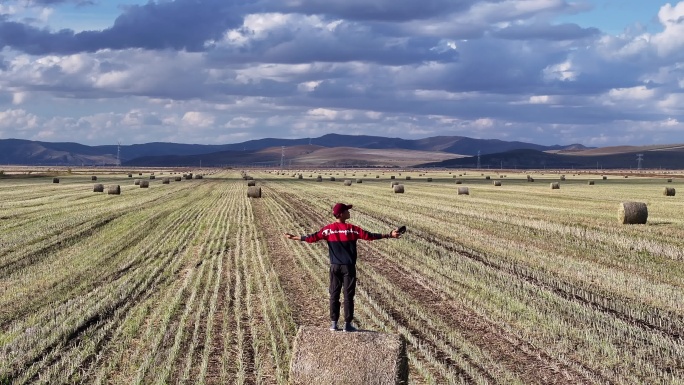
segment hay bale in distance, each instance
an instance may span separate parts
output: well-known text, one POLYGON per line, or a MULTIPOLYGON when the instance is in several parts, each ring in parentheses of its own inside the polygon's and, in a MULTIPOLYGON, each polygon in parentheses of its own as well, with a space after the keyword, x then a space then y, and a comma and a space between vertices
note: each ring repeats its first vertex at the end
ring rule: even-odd
POLYGON ((345 180, 344 183, 345 186, 350 186, 352 185, 352 181, 350 180, 345 180))
POLYGON ((94 184, 93 188, 93 192, 104 192, 104 185, 102 184, 94 184))
POLYGON ((667 179, 667 183, 672 183, 672 179, 667 179))
POLYGON ((108 195, 120 195, 121 192, 120 185, 109 185, 108 188, 108 195))
POLYGON ((298 177, 298 179, 303 179, 303 175, 301 174, 299 174, 298 177))
POLYGON ((619 206, 618 216, 620 223, 625 224, 646 224, 648 216, 648 211, 646 203, 638 202, 621 202, 619 206))
POLYGON ((607 180, 607 176, 602 176, 602 180, 607 180))
POLYGON ((432 182, 433 180, 433 178, 432 177, 428 177, 427 180, 427 182, 432 182))
POLYGON ((152 180, 154 180, 156 178, 155 175, 150 175, 149 179, 152 180))
POLYGON ((333 176, 332 176, 328 179, 331 181, 336 181, 336 178, 333 176))
POLYGON ((406 175, 405 180, 411 180, 411 176, 407 176, 406 175))
POLYGON ((493 184, 495 186, 501 186, 501 181, 494 181, 493 184))
POLYGON ((132 177, 132 173, 129 173, 128 176, 130 179, 132 177))
POLYGON ((140 185, 140 181, 142 180, 139 179, 135 179, 134 181, 134 185, 140 185))
POLYGON ((455 183, 457 184, 461 184, 464 182, 461 180, 456 180, 455 183))
POLYGON ((593 185, 596 183, 592 180, 590 180, 589 182, 588 180, 588 185, 593 185))
POLYGON ((319 176, 316 178, 316 182, 322 182, 323 180, 321 176, 319 176))
POLYGON ((669 187, 665 187, 663 191, 663 195, 668 196, 675 196, 676 191, 675 188, 669 187))
POLYGON ((551 189, 560 189, 560 184, 557 182, 552 182, 550 185, 551 189))
POLYGON ((399 184, 398 182, 394 181, 392 182, 391 183, 391 188, 394 188, 394 186, 399 184))
POLYGON ((350 333, 334 333, 326 329, 307 326, 303 326, 299 328, 294 342, 289 375, 291 385, 329 384, 340 383, 350 384, 383 385, 408 384, 408 360, 406 352, 406 343, 402 335, 365 331, 350 333))
POLYGON ((486 176, 485 178, 486 180, 490 180, 492 178, 490 176, 486 176))
POLYGON ((60 183, 60 179, 58 178, 53 178, 53 183, 60 183))
POLYGON ((249 186, 247 192, 247 197, 250 198, 261 198, 261 187, 253 186, 249 186))
POLYGON ((404 193, 404 185, 398 184, 393 187, 394 194, 395 193, 404 193))
POLYGON ((469 188, 467 187, 459 187, 457 190, 457 195, 469 195, 469 188))
POLYGON ((361 183, 364 181, 361 179, 356 179, 356 183, 361 183))
POLYGON ((91 176, 91 181, 97 181, 97 176, 91 176))
POLYGON ((535 181, 534 178, 530 177, 526 180, 529 182, 534 182, 535 181))
POLYGON ((149 188, 149 181, 147 180, 141 180, 139 184, 140 186, 140 188, 149 188))
POLYGON ((178 176, 177 175, 174 179, 174 181, 178 182, 181 181, 182 181, 182 177, 178 176))
POLYGON ((256 184, 254 180, 250 180, 249 182, 248 180, 247 186, 256 186, 256 184))
POLYGON ((389 177, 391 178, 389 179, 394 180, 395 178, 395 176, 393 175, 389 177))
POLYGON ((561 181, 565 181, 566 179, 565 175, 561 175, 560 178, 561 181))
POLYGON ((162 184, 170 184, 170 178, 166 177, 162 179, 162 184))

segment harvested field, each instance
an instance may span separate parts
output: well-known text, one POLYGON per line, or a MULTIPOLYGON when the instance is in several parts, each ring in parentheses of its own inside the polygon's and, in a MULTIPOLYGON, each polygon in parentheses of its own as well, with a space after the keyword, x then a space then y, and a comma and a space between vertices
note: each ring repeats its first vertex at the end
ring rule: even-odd
MULTIPOLYGON (((221 171, 204 177, 144 190, 130 183, 127 171, 116 175, 98 175, 98 182, 120 186, 121 195, 93 194, 91 174, 60 176, 60 184, 51 183, 52 176, 0 179, 0 384, 128 384, 132 383, 287 384, 290 380, 289 365, 298 326, 328 326, 328 263, 326 242, 311 244, 286 239, 281 233, 308 234, 334 220, 329 209, 338 201, 353 204, 350 221, 369 231, 386 233, 402 224, 409 228, 402 238, 358 243, 359 253, 355 324, 361 328, 404 336, 411 384, 672 384, 684 382, 684 222, 678 197, 663 195, 663 179, 635 176, 603 180, 600 175, 574 175, 566 170, 562 190, 548 188, 561 174, 529 174, 541 183, 528 183, 527 175, 507 171, 505 189, 476 174, 457 177, 475 193, 468 197, 457 197, 459 186, 448 172, 428 171, 433 183, 423 183, 418 171, 401 171, 409 188, 406 194, 395 194, 386 184, 393 181, 388 172, 348 189, 337 183, 317 183, 315 178, 292 178, 294 170, 279 174, 250 169, 262 192, 261 199, 249 199, 243 177, 236 171, 221 171), (616 209, 621 202, 647 202, 649 219, 645 225, 627 226, 616 220, 616 209), (602 180, 590 187, 588 180, 602 180)), ((320 170, 304 170, 305 175, 329 175, 320 170)))

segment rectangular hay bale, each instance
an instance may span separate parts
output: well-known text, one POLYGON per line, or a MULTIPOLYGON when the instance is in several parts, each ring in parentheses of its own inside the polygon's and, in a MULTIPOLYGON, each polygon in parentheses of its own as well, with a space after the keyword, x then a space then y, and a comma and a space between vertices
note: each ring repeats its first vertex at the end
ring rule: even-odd
POLYGON ((408 384, 408 360, 406 352, 406 343, 402 335, 367 331, 361 331, 350 333, 331 331, 325 328, 306 326, 301 326, 298 331, 294 344, 290 367, 290 384, 301 385, 332 384, 336 383, 374 385, 385 385, 408 384))

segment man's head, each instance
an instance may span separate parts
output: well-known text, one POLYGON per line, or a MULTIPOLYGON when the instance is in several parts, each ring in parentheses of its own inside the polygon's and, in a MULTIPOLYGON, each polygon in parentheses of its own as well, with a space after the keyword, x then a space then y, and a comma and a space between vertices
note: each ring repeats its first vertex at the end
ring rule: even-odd
POLYGON ((348 210, 352 208, 352 205, 348 205, 341 203, 336 203, 333 208, 333 214, 335 218, 342 219, 347 219, 349 218, 349 214, 348 210))

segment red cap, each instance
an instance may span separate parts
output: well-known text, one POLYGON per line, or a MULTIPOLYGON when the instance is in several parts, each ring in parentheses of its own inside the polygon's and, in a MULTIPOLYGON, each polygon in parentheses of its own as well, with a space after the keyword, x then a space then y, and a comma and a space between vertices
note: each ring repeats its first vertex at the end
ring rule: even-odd
POLYGON ((338 203, 334 205, 333 210, 333 214, 336 218, 337 217, 342 213, 352 208, 352 205, 346 205, 342 203, 338 203))

